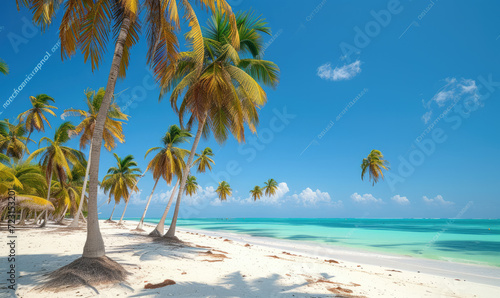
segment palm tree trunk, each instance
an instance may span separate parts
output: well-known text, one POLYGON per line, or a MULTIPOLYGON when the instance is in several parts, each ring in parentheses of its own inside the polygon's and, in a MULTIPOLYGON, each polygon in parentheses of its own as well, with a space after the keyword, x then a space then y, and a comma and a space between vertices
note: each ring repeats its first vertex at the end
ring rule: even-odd
POLYGON ((164 230, 164 224, 170 208, 174 198, 176 191, 177 188, 180 182, 180 178, 178 178, 176 183, 172 191, 169 201, 165 210, 159 222, 156 227, 149 235, 150 236, 155 237, 159 237, 163 236, 164 230))
POLYGON ((62 213, 61 217, 58 219, 57 223, 59 224, 64 220, 66 212, 67 212, 68 206, 67 204, 63 212, 62 213))
POLYGON ((113 206, 112 212, 108 220, 111 221, 112 221, 112 218, 117 204, 115 200, 114 208, 113 206))
POLYGON ((92 142, 90 144, 89 154, 87 164, 85 177, 82 189, 81 197, 77 213, 76 214, 73 221, 69 226, 71 228, 77 228, 79 225, 79 219, 80 215, 82 212, 82 208, 84 203, 86 190, 89 174, 91 162, 92 142))
POLYGON ((24 156, 24 154, 28 149, 28 144, 30 137, 31 133, 32 135, 33 130, 31 129, 29 132, 29 133, 26 140, 25 146, 26 148, 24 149, 27 149, 22 152, 20 160, 22 160, 24 156))
MULTIPOLYGON (((48 188, 47 201, 51 201, 50 200, 51 184, 53 172, 53 171, 51 168, 50 177, 48 183, 48 188)), ((47 203, 47 207, 45 211, 45 217, 44 221, 41 225, 40 228, 41 228, 45 227, 48 219, 48 205, 47 203)))
POLYGON ((142 177, 144 177, 145 174, 143 173, 140 177, 135 183, 133 189, 132 187, 132 191, 129 194, 128 198, 127 198, 126 202, 122 215, 118 224, 121 225, 123 221, 123 218, 124 216, 129 202, 132 194, 132 192, 135 188, 142 177))
POLYGON ((185 171, 183 171, 182 179, 180 185, 180 187, 177 198, 176 203, 174 215, 169 229, 164 237, 171 238, 175 238, 175 232, 177 219, 181 200, 184 190, 188 175, 190 174, 190 171, 197 147, 202 134, 204 125, 206 121, 207 116, 207 112, 205 112, 202 119, 199 121, 197 134, 194 140, 190 154, 187 162, 185 171))
POLYGON ((161 177, 158 177, 155 182, 154 186, 151 193, 149 197, 144 211, 140 221, 136 229, 139 230, 143 230, 143 224, 146 214, 147 211, 151 200, 158 182, 160 178, 161 177))
POLYGON ((82 257, 97 258, 105 255, 105 249, 103 239, 99 227, 97 204, 98 182, 98 178, 100 154, 102 143, 102 139, 105 121, 110 106, 119 72, 120 64, 122 58, 124 45, 129 32, 131 21, 128 15, 125 15, 116 41, 115 50, 103 100, 97 117, 92 140, 93 147, 91 153, 93 160, 90 167, 88 210, 87 227, 87 237, 82 257))
POLYGON ((25 225, 25 220, 24 213, 25 209, 21 209, 21 212, 20 219, 18 223, 18 225, 25 225))

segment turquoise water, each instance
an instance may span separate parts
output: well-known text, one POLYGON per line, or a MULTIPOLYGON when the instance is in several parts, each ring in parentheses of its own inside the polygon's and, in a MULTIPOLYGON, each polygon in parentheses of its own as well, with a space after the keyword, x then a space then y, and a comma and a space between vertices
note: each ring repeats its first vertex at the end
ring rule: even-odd
MULTIPOLYGON (((489 265, 500 267, 500 220, 459 219, 455 220, 451 219, 269 219, 263 218, 245 219, 237 218, 235 219, 183 219, 178 221, 178 225, 185 228, 238 233, 247 235, 300 241, 319 242, 331 245, 426 258, 476 264, 489 265)), ((159 219, 148 219, 147 222, 157 223, 159 219)))

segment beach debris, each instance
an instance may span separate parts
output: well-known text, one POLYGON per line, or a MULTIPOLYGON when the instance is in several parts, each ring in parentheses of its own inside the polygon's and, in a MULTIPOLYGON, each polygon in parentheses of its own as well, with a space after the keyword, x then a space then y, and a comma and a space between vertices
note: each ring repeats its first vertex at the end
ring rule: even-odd
POLYGON ((166 279, 162 282, 157 284, 153 284, 149 283, 144 286, 145 289, 154 289, 167 286, 176 284, 176 282, 170 279, 166 279))
POLYGON ((222 254, 215 254, 211 251, 210 250, 205 252, 199 253, 199 255, 209 257, 213 259, 209 260, 202 260, 204 261, 213 262, 224 261, 222 260, 228 258, 226 255, 222 254))
POLYGON ((278 259, 282 259, 281 258, 275 255, 267 255, 267 257, 278 259))
POLYGON ((224 239, 224 241, 229 242, 230 242, 232 241, 228 239, 224 239))
POLYGON ((402 271, 392 269, 388 269, 385 271, 395 272, 402 273, 402 271))
POLYGON ((286 255, 293 256, 298 256, 296 254, 292 254, 288 252, 283 251, 282 253, 286 255))
POLYGON ((335 294, 349 293, 353 293, 353 291, 349 289, 340 287, 341 286, 339 286, 332 288, 328 288, 327 290, 335 294))
POLYGON ((248 247, 252 246, 251 245, 247 243, 243 246, 248 247))
POLYGON ((326 261, 324 262, 331 263, 339 264, 339 262, 335 260, 331 259, 329 260, 324 260, 326 261))
POLYGON ((187 272, 182 272, 181 275, 183 275, 187 274, 187 272))

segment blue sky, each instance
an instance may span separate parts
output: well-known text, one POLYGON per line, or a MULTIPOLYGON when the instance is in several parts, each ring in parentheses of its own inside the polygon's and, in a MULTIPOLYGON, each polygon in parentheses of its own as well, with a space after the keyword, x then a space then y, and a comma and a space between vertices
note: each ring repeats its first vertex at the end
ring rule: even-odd
MULTIPOLYGON (((500 25, 497 15, 500 4, 493 1, 474 3, 467 1, 311 1, 294 6, 290 1, 255 1, 229 0, 235 11, 252 9, 267 18, 274 35, 266 38, 265 59, 274 61, 281 68, 281 82, 276 90, 268 90, 269 103, 261 110, 258 136, 247 136, 246 144, 238 144, 233 138, 221 147, 211 139, 202 141, 199 148, 210 147, 216 152, 213 173, 197 175, 201 188, 197 196, 183 199, 181 217, 430 217, 499 218, 499 172, 500 82, 500 25), (386 180, 374 185, 360 179, 360 162, 373 149, 380 149, 392 165, 386 180), (270 177, 280 182, 279 195, 256 203, 248 201, 248 191, 256 185, 262 185, 270 177), (221 180, 227 180, 235 191, 228 202, 219 203, 212 189, 221 180)), ((59 116, 65 108, 84 108, 83 90, 105 86, 110 65, 113 45, 109 45, 104 65, 94 73, 79 53, 70 60, 61 61, 56 27, 51 27, 43 34, 29 23, 30 15, 26 9, 18 13, 12 1, 3 5, 0 27, 0 57, 10 65, 10 75, 0 77, 0 118, 12 118, 29 108, 28 96, 45 93, 55 98, 59 116), (47 53, 44 64, 7 106, 8 100, 47 53)), ((122 92, 117 101, 131 119, 125 126, 126 142, 113 150, 119 155, 134 154, 142 170, 146 168, 145 151, 158 144, 169 125, 179 123, 168 102, 158 102, 159 92, 146 66, 144 37, 132 51, 132 57, 126 79, 117 82, 116 92, 122 92)), ((133 197, 126 216, 140 216, 153 184, 152 176, 148 174, 138 183, 141 193, 133 197)), ((160 217, 171 188, 162 182, 157 189, 147 217, 160 217)), ((111 152, 101 154, 100 179, 115 162, 111 152)), ((103 218, 109 215, 112 206, 102 205, 99 210, 103 218)), ((59 118, 50 117, 53 128, 63 121, 59 118)), ((34 132, 33 137, 37 141, 43 134, 34 132)), ((101 193, 99 206, 106 199, 101 193)), ((115 213, 121 214, 122 203, 115 213)), ((53 129, 45 133, 52 137, 53 129)))

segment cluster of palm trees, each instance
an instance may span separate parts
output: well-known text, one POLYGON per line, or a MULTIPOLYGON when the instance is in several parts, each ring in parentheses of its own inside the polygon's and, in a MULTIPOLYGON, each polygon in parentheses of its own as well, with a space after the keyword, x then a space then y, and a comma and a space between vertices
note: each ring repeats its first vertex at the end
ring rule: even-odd
POLYGON ((262 196, 264 194, 269 197, 275 195, 278 188, 278 184, 274 179, 270 179, 264 183, 264 187, 256 186, 251 190, 250 189, 250 194, 254 201, 259 200, 262 196))

